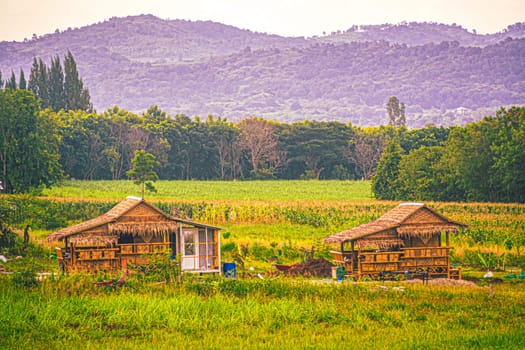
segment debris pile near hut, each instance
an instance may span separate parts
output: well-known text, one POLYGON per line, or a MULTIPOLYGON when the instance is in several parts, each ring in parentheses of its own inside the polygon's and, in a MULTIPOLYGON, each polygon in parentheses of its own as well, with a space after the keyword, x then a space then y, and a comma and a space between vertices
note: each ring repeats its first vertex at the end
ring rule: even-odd
POLYGON ((310 259, 303 263, 292 265, 290 269, 284 271, 285 274, 293 276, 316 277, 331 277, 333 264, 323 258, 317 259, 310 259))

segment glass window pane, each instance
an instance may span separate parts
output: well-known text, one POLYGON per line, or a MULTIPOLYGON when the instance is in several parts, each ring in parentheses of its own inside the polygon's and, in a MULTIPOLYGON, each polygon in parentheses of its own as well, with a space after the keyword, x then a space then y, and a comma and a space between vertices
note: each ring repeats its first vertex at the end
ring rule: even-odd
POLYGON ((184 234, 184 254, 187 255, 195 255, 195 238, 193 232, 189 231, 186 231, 182 234, 184 234))
POLYGON ((199 242, 206 242, 206 230, 204 229, 199 229, 199 242))

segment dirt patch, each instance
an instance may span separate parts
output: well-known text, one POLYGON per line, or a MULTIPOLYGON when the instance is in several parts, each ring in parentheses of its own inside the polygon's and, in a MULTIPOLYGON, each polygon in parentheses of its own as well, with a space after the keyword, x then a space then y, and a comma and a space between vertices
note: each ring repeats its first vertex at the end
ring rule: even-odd
MULTIPOLYGON (((437 278, 433 279, 429 279, 428 282, 429 285, 453 286, 458 286, 477 287, 477 284, 474 282, 466 280, 459 280, 443 278, 437 278)), ((403 283, 410 283, 423 284, 423 281, 420 279, 413 279, 411 280, 407 280, 401 282, 403 283)))
POLYGON ((318 259, 310 259, 303 263, 292 265, 289 270, 284 271, 285 274, 293 276, 316 277, 332 277, 332 268, 334 265, 322 257, 318 259))

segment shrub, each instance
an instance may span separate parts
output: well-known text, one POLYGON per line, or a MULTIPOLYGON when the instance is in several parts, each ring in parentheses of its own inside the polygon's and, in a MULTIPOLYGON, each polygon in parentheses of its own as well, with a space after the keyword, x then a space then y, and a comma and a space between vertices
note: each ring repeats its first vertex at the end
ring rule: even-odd
POLYGON ((35 269, 33 264, 26 264, 20 271, 13 273, 12 277, 12 281, 17 287, 28 288, 32 288, 38 286, 39 283, 36 277, 35 269))
POLYGON ((236 243, 234 242, 229 242, 221 245, 221 250, 223 253, 227 253, 232 252, 238 249, 238 247, 236 243))
POLYGON ((0 251, 4 252, 13 252, 20 244, 20 239, 9 227, 5 226, 1 223, 0 224, 0 251))

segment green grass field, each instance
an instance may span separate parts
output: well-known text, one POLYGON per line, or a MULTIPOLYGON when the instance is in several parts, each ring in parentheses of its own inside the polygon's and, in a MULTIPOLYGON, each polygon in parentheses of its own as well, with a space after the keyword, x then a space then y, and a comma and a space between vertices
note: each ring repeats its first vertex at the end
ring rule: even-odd
MULTIPOLYGON (((159 181, 154 184, 157 189, 157 193, 146 193, 145 198, 150 199, 223 200, 273 200, 284 201, 331 200, 370 200, 372 197, 370 181, 339 181, 292 180, 288 181, 159 181)), ((120 199, 130 195, 140 196, 140 188, 131 181, 122 180, 120 181, 67 181, 60 185, 44 191, 44 195, 54 197, 99 198, 111 198, 120 199)))
POLYGON ((377 283, 344 283, 281 279, 273 280, 196 280, 163 286, 142 284, 132 279, 122 288, 106 289, 93 286, 89 277, 68 277, 28 289, 0 282, 0 349, 46 349, 69 348, 102 349, 323 349, 349 348, 360 349, 521 349, 525 341, 525 331, 523 324, 525 289, 519 286, 495 286, 495 297, 489 297, 488 287, 479 287, 404 285, 402 290, 398 283, 387 284, 386 289, 377 283))

